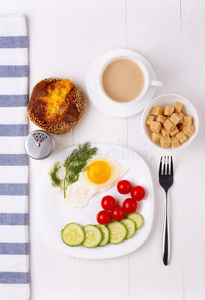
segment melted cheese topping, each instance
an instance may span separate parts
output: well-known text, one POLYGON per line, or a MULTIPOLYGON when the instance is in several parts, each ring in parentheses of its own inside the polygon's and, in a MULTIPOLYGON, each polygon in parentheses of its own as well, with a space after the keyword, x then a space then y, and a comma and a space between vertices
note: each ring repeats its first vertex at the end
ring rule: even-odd
POLYGON ((64 80, 62 80, 55 82, 48 86, 48 95, 42 97, 42 101, 46 102, 47 103, 46 110, 46 119, 49 120, 49 119, 54 117, 54 116, 62 111, 63 111, 63 103, 66 97, 66 96, 74 86, 74 85, 70 80, 66 79, 64 80))

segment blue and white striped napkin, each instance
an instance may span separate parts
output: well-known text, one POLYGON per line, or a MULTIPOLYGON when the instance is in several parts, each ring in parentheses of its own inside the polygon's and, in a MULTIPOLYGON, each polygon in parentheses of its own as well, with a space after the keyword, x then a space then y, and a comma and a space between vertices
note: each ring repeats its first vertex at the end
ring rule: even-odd
POLYGON ((25 152, 24 147, 25 136, 28 134, 28 122, 26 113, 26 109, 28 96, 28 47, 26 25, 25 17, 20 15, 1 15, 0 18, 0 300, 7 300, 13 299, 18 300, 25 300, 29 299, 30 290, 29 285, 29 248, 28 225, 28 157, 25 152))

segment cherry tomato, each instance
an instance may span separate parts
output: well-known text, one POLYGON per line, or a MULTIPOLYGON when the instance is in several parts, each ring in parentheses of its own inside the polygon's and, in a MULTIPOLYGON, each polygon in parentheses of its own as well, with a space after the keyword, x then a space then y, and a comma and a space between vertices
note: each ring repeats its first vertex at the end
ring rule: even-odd
POLYGON ((99 224, 103 224, 104 225, 110 223, 112 219, 111 216, 110 212, 109 212, 105 210, 101 210, 103 211, 98 212, 97 217, 97 221, 99 224))
POLYGON ((104 196, 101 201, 101 205, 103 209, 107 210, 111 210, 115 207, 116 203, 115 199, 113 199, 115 198, 109 195, 105 196, 104 196))
POLYGON ((143 199, 145 196, 145 191, 143 187, 141 186, 136 186, 134 187, 133 187, 131 191, 131 195, 132 199, 136 200, 134 201, 139 201, 143 199))
POLYGON ((125 199, 122 206, 123 210, 127 213, 132 213, 136 211, 137 207, 137 203, 134 199, 130 198, 126 198, 128 199, 125 199))
POLYGON ((127 180, 123 180, 119 181, 117 185, 117 189, 120 194, 127 194, 131 191, 132 187, 131 183, 127 180))
POLYGON ((116 221, 119 221, 123 219, 124 217, 124 212, 122 208, 123 207, 117 206, 111 211, 112 218, 116 221))

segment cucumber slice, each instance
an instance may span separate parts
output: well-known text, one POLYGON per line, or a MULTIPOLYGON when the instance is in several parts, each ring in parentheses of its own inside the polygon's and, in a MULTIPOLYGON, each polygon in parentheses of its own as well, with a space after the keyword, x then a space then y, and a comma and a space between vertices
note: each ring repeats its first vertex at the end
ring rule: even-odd
POLYGON ((103 247, 109 242, 109 238, 110 234, 108 228, 104 225, 96 225, 96 227, 100 229, 102 234, 102 238, 103 237, 99 245, 97 246, 102 247, 103 247))
POLYGON ((127 230, 124 224, 121 223, 117 221, 110 222, 107 226, 110 232, 110 237, 109 242, 112 244, 118 244, 122 242, 125 238, 127 234, 127 230))
POLYGON ((133 220, 129 219, 122 219, 120 222, 125 225, 125 226, 127 230, 127 234, 125 238, 128 239, 130 238, 135 234, 136 230, 136 224, 133 220))
POLYGON ((85 235, 83 229, 79 224, 75 223, 68 223, 64 228, 61 233, 61 236, 64 243, 69 246, 79 246, 84 240, 85 239, 85 235))
POLYGON ((130 214, 129 215, 128 213, 127 218, 133 220, 136 224, 136 228, 137 230, 140 229, 144 222, 143 216, 140 214, 136 212, 130 214))
POLYGON ((102 239, 102 234, 100 229, 93 225, 87 225, 83 227, 85 234, 85 239, 82 245, 87 248, 91 248, 95 247, 99 245, 102 239))

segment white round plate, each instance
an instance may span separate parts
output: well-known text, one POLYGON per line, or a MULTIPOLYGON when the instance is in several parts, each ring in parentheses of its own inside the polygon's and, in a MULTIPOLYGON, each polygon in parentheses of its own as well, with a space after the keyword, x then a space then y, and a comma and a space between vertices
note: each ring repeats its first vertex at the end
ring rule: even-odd
POLYGON ((60 251, 73 257, 91 259, 102 259, 118 257, 132 252, 141 246, 147 238, 150 232, 153 220, 154 204, 154 196, 152 179, 148 167, 142 158, 136 153, 126 148, 108 145, 94 145, 99 149, 98 153, 104 153, 115 159, 120 164, 129 168, 129 170, 123 179, 128 179, 134 185, 142 185, 146 191, 146 197, 140 202, 139 202, 137 211, 143 215, 144 219, 144 224, 135 234, 132 238, 123 241, 121 244, 115 245, 108 244, 103 247, 97 247, 90 249, 88 249, 82 246, 74 247, 70 247, 63 243, 61 239, 61 231, 67 223, 74 222, 78 223, 82 226, 89 224, 97 224, 96 217, 97 213, 101 210, 101 200, 104 195, 113 195, 119 202, 120 205, 129 195, 121 195, 117 192, 116 185, 105 192, 94 196, 89 200, 89 204, 85 208, 77 209, 72 208, 64 201, 63 196, 57 193, 51 185, 50 179, 48 173, 54 162, 65 160, 67 156, 71 153, 74 147, 63 150, 54 156, 48 158, 48 169, 46 169, 41 181, 42 183, 39 189, 39 198, 40 220, 39 225, 45 236, 52 246, 56 247, 60 251))
POLYGON ((121 105, 117 103, 108 100, 102 92, 100 88, 99 79, 100 73, 104 65, 110 60, 117 57, 123 57, 123 56, 132 58, 140 60, 144 64, 147 69, 148 73, 150 77, 150 81, 155 80, 155 75, 152 67, 148 61, 142 56, 136 52, 131 50, 123 49, 118 49, 106 53, 97 59, 95 61, 90 68, 87 77, 87 90, 90 98, 94 105, 100 110, 105 113, 115 117, 128 117, 136 114, 142 111, 148 104, 151 100, 154 94, 156 88, 150 86, 145 94, 139 101, 131 103, 127 105, 121 105))

